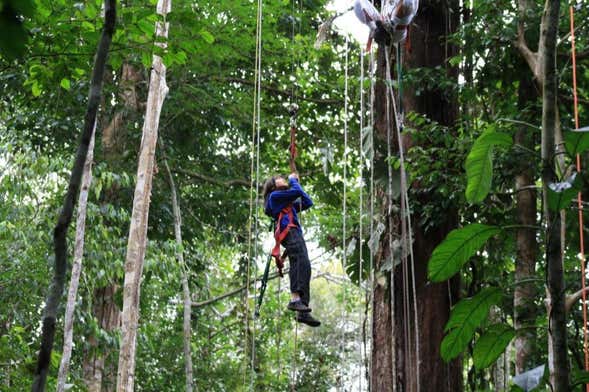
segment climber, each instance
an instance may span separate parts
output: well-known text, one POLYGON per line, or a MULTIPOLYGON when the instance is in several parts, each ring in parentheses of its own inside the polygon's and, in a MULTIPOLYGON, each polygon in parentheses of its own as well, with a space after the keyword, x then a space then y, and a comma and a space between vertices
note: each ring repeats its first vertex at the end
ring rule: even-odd
POLYGON ((284 246, 289 259, 290 267, 289 272, 291 299, 287 306, 289 310, 298 312, 295 320, 313 327, 318 327, 321 323, 310 315, 311 308, 309 308, 311 267, 307 249, 297 214, 309 208, 314 204, 299 184, 297 173, 293 173, 288 176, 288 182, 281 176, 273 176, 265 182, 263 190, 265 213, 275 221, 275 237, 276 243, 271 255, 275 258, 280 274, 283 266, 283 258, 280 254, 280 245, 284 246))
POLYGON ((354 11, 358 19, 369 27, 370 31, 366 49, 366 51, 370 51, 373 38, 377 43, 386 45, 399 43, 405 40, 407 36, 407 30, 413 19, 418 9, 418 0, 383 0, 382 5, 382 13, 379 13, 372 3, 367 0, 356 0, 354 6, 354 11))

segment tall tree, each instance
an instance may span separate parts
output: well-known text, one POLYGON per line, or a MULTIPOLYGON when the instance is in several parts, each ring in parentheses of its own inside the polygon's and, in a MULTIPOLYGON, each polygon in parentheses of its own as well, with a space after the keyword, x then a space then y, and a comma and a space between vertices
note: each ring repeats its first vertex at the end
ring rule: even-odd
MULTIPOLYGON (((136 343, 139 315, 140 286, 147 241, 147 231, 152 182, 155 166, 155 152, 161 108, 168 91, 166 83, 166 68, 160 56, 154 54, 152 66, 142 140, 139 155, 136 183, 125 265, 125 278, 123 298, 122 331, 122 336, 117 379, 117 392, 134 391, 134 380, 136 349, 136 343)), ((169 25, 164 19, 171 9, 171 2, 167 0, 159 0, 157 6, 157 13, 163 17, 164 22, 156 22, 156 37, 160 39, 167 39, 169 25)), ((164 43, 157 44, 165 47, 164 43)))
POLYGON ((116 19, 116 0, 105 0, 104 7, 104 24, 96 55, 91 81, 87 108, 79 146, 61 212, 54 230, 54 249, 55 253, 54 276, 47 298, 43 319, 42 338, 34 380, 32 386, 32 391, 44 391, 53 345, 58 306, 62 297, 67 266, 67 232, 72 218, 76 197, 79 191, 81 179, 96 118, 101 97, 102 85, 108 52, 114 31, 116 19))
POLYGON ((549 299, 549 355, 550 381, 555 391, 560 392, 569 391, 569 371, 566 322, 564 269, 561 236, 561 220, 558 213, 551 208, 548 202, 549 185, 557 181, 554 164, 555 152, 555 139, 558 127, 557 100, 558 91, 557 76, 557 54, 556 49, 560 4, 560 0, 546 0, 541 29, 542 40, 539 49, 541 53, 539 65, 543 76, 542 135, 541 149, 544 214, 546 225, 546 268, 549 299))
MULTIPOLYGON (((412 282, 406 279, 412 273, 402 274, 401 266, 393 267, 387 278, 388 284, 377 284, 374 289, 373 314, 372 389, 376 391, 384 390, 415 391, 419 381, 421 390, 427 390, 434 384, 439 391, 457 391, 462 390, 461 364, 458 359, 447 364, 442 361, 439 350, 444 333, 443 328, 448 319, 451 306, 458 299, 459 279, 455 278, 446 283, 427 284, 427 263, 435 247, 457 223, 457 211, 455 207, 445 212, 444 217, 428 228, 423 226, 424 219, 419 219, 420 210, 414 211, 413 230, 414 235, 415 289, 417 296, 417 303, 410 306, 417 306, 419 338, 421 342, 419 353, 415 352, 415 334, 404 334, 403 330, 414 331, 413 315, 403 312, 403 304, 412 298, 404 298, 404 293, 413 291, 412 282), (419 366, 420 380, 416 380, 415 357, 420 359, 419 366), (391 310, 396 310, 393 318, 391 310)), ((421 2, 419 11, 409 34, 411 38, 411 48, 407 53, 405 64, 408 69, 440 69, 446 79, 457 81, 457 71, 445 65, 456 49, 448 42, 448 37, 458 26, 458 1, 442 2, 433 0, 421 2)), ((420 86, 420 93, 416 92, 417 85, 406 88, 403 98, 405 112, 415 112, 451 129, 455 126, 458 113, 456 96, 439 86, 420 86)), ((376 84, 375 108, 376 112, 375 126, 381 146, 386 143, 387 128, 386 107, 386 87, 383 83, 386 63, 382 46, 379 50, 377 72, 381 81, 376 84)), ((375 269, 382 269, 388 259, 392 259, 387 232, 384 233, 376 256, 375 269)), ((419 192, 419 184, 412 184, 415 189, 410 192, 410 199, 416 195, 421 195, 412 201, 423 205, 442 201, 427 192, 419 192)), ((400 237, 399 218, 393 216, 386 228, 396 238, 400 237)), ((408 148, 411 142, 405 135, 404 148, 408 148)), ((381 160, 387 155, 381 154, 381 160)))

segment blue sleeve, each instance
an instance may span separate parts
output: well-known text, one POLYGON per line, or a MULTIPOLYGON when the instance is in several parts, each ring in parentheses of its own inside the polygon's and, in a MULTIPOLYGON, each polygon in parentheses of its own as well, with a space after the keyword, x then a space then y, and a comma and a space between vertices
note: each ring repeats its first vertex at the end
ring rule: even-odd
POLYGON ((297 189, 299 193, 300 202, 295 204, 296 211, 303 211, 308 209, 313 206, 313 202, 306 192, 302 188, 296 179, 293 178, 288 181, 292 189, 297 189))
POLYGON ((301 198, 301 208, 297 207, 299 203, 295 203, 295 207, 297 210, 305 210, 311 207, 313 204, 309 196, 304 191, 296 179, 293 178, 289 180, 290 188, 286 190, 277 190, 271 193, 269 197, 269 203, 270 209, 275 216, 281 209, 289 204, 294 203, 299 198, 301 198))

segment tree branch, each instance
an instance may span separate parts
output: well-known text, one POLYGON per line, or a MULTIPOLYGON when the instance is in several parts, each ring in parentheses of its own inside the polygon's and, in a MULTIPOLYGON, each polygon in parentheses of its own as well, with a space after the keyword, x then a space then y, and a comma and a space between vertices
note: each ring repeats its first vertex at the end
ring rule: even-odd
POLYGON ((518 6, 519 10, 517 32, 517 38, 514 43, 515 47, 519 50, 522 56, 529 66, 535 78, 536 78, 540 84, 542 81, 538 66, 538 54, 530 50, 526 42, 525 37, 525 25, 524 20, 525 16, 525 12, 528 7, 526 0, 518 0, 518 6))
POLYGON ((572 308, 575 302, 577 302, 583 295, 583 291, 585 291, 585 293, 589 293, 589 287, 584 288, 586 289, 581 289, 574 293, 566 296, 565 307, 566 312, 569 313, 572 308))
MULTIPOLYGON (((249 180, 245 179, 220 180, 214 177, 209 176, 199 173, 183 169, 178 168, 174 168, 173 172, 180 174, 186 175, 186 176, 206 182, 225 187, 240 186, 246 187, 250 187, 251 183, 249 180)), ((259 191, 262 187, 262 184, 257 184, 257 188, 259 191)))
MULTIPOLYGON (((274 86, 272 86, 265 84, 260 85, 261 89, 262 89, 279 95, 319 104, 341 104, 344 102, 340 99, 323 99, 308 97, 300 96, 296 96, 290 91, 280 89, 274 86)), ((254 82, 250 80, 240 78, 232 77, 220 77, 214 76, 210 78, 217 81, 237 83, 254 87, 254 82)))

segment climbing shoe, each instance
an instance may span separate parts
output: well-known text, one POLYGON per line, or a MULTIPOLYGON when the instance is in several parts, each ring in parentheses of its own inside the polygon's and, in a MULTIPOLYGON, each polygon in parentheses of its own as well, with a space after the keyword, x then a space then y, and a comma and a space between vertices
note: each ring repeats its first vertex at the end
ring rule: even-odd
POLYGON ((296 317, 296 321, 302 323, 306 324, 312 327, 317 327, 321 325, 320 321, 314 318, 308 313, 306 313, 298 312, 297 316, 296 317))
POLYGON ((292 301, 289 302, 287 308, 292 311, 305 312, 310 312, 312 308, 310 308, 303 303, 299 298, 298 300, 292 301))

